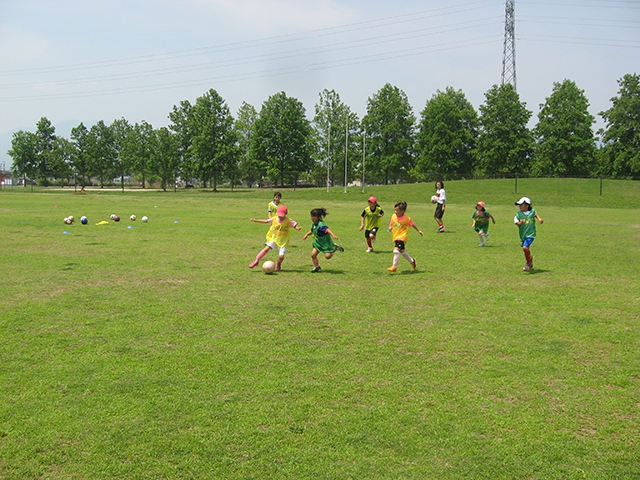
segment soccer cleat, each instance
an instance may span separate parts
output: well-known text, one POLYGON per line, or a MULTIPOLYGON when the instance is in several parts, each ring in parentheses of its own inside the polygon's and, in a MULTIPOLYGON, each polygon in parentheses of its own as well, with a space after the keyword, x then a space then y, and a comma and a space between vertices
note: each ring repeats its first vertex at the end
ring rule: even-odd
POLYGON ((249 268, 254 268, 258 263, 258 261, 254 261, 249 264, 249 268))
POLYGON ((321 267, 317 266, 319 267, 314 267, 311 271, 311 273, 318 273, 322 271, 321 267))
POLYGON ((366 252, 367 253, 373 252, 373 247, 372 249, 371 247, 367 249, 366 252))
POLYGON ((485 245, 484 241, 483 243, 480 243, 479 245, 480 247, 484 247, 485 245))
POLYGON ((443 225, 439 227, 438 232, 439 233, 443 233, 445 232, 445 228, 443 225))
POLYGON ((337 251, 344 252, 344 248, 341 246, 337 244, 334 244, 335 250, 333 251, 337 251))
POLYGON ((413 270, 416 270, 417 266, 417 259, 414 257, 412 262, 411 263, 413 270))
POLYGON ((392 267, 387 268, 388 271, 394 273, 392 272, 396 272, 396 270, 397 270, 395 266, 390 266, 392 267))
POLYGON ((530 271, 533 267, 533 265, 531 264, 527 264, 523 267, 523 271, 530 271))

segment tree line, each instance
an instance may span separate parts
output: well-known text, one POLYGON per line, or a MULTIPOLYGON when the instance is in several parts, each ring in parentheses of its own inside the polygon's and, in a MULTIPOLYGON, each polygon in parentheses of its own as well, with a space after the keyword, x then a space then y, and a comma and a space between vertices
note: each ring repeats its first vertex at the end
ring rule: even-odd
POLYGON ((627 74, 618 81, 619 90, 608 110, 599 113, 606 126, 594 133, 595 117, 588 112, 589 103, 583 92, 572 80, 554 83, 551 95, 541 104, 536 127, 528 128, 532 115, 511 84, 492 86, 485 94, 485 100, 477 112, 461 91, 449 87, 432 95, 417 119, 404 92, 388 83, 368 99, 366 113, 361 120, 333 89, 320 92, 313 119, 309 120, 301 102, 282 91, 271 96, 257 109, 244 101, 234 119, 224 99, 212 88, 192 103, 185 100, 172 108, 169 127, 156 128, 144 121, 132 124, 122 117, 108 125, 101 121, 88 128, 82 123, 72 129, 69 140, 57 135, 49 119, 41 118, 35 132, 21 131, 14 132, 10 151, 13 175, 36 179, 45 186, 53 181, 85 185, 95 178, 102 186, 131 176, 144 187, 155 181, 165 190, 179 179, 198 182, 215 190, 220 183, 253 186, 268 181, 280 186, 296 184, 337 185, 364 180, 368 185, 456 178, 511 176, 604 176, 614 178, 640 178, 640 74, 627 74))

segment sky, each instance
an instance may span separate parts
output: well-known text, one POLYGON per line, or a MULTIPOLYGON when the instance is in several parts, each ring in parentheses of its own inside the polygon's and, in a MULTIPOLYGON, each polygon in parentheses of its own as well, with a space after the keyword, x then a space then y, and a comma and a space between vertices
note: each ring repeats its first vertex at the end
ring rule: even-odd
MULTIPOLYGON (((169 124, 168 113, 183 100, 192 102, 212 88, 225 100, 234 116, 244 101, 258 109, 272 95, 282 91, 302 102, 311 121, 320 92, 333 89, 360 119, 366 113, 367 101, 387 83, 405 92, 417 119, 430 98, 449 87, 462 91, 476 110, 485 100, 485 92, 501 81, 505 18, 505 0, 393 0, 51 0, 0 0, 0 170, 11 168, 12 160, 7 154, 13 133, 19 130, 35 131, 39 118, 48 117, 59 135, 69 138, 70 129, 82 123, 89 128, 101 119, 108 124, 121 117, 132 123, 145 121, 157 128, 169 124)), ((611 98, 619 94, 618 80, 625 74, 640 73, 640 0, 515 0, 516 87, 521 99, 533 113, 531 127, 535 124, 540 107, 553 91, 554 82, 573 80, 590 101, 590 113, 596 117, 595 130, 603 126, 599 113, 611 107, 611 98)))

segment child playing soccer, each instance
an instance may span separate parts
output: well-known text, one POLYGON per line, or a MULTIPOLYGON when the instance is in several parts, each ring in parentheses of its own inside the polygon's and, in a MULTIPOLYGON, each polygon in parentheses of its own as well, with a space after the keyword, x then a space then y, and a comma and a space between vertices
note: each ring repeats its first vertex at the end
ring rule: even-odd
POLYGON ((257 255, 254 261, 249 264, 249 268, 253 268, 259 263, 260 259, 266 255, 269 251, 278 247, 279 251, 279 255, 276 265, 276 271, 280 271, 282 262, 289 244, 290 236, 290 227, 300 232, 301 228, 296 222, 287 216, 288 212, 286 205, 279 205, 276 211, 276 217, 263 220, 261 219, 250 218, 252 222, 271 224, 267 238, 267 244, 257 255))
POLYGON ((303 237, 303 241, 311 235, 314 236, 313 246, 311 256, 314 267, 310 273, 318 273, 322 271, 317 257, 319 253, 323 253, 327 260, 331 258, 335 251, 345 251, 340 245, 334 243, 333 240, 338 240, 338 238, 328 227, 323 221, 324 218, 327 214, 326 209, 322 208, 316 208, 310 211, 311 219, 313 223, 311 228, 303 237))
POLYGON ((373 242, 375 241, 377 233, 379 229, 381 220, 384 214, 384 212, 379 205, 375 196, 371 196, 368 200, 368 206, 363 211, 361 215, 361 223, 359 231, 365 230, 365 237, 368 247, 366 253, 373 252, 373 242))
POLYGON ((409 228, 414 227, 422 237, 425 234, 417 227, 410 217, 405 214, 407 206, 407 202, 398 202, 394 207, 394 213, 391 218, 388 231, 392 232, 392 239, 395 244, 393 261, 393 265, 386 270, 392 272, 396 272, 400 256, 401 255, 409 262, 415 271, 417 267, 417 260, 411 257, 405 249, 405 244, 408 238, 409 228))
POLYGON ((521 243, 526 261, 526 265, 523 267, 523 271, 530 271, 533 267, 533 258, 530 251, 530 247, 536 236, 536 219, 541 225, 544 221, 539 217, 535 209, 531 208, 531 200, 527 197, 523 197, 518 201, 514 203, 520 207, 514 218, 514 223, 518 226, 521 243))
POLYGON ((443 181, 437 181, 435 186, 436 188, 436 210, 434 214, 434 218, 439 226, 438 233, 445 233, 445 228, 442 219, 445 212, 446 204, 446 193, 444 187, 443 181))
MULTIPOLYGON (((275 192, 272 201, 268 203, 268 208, 267 212, 268 214, 268 218, 272 218, 276 217, 277 213, 277 209, 281 201, 282 196, 280 192, 275 192)), ((270 230, 267 231, 265 245, 267 244, 270 238, 270 230)))
POLYGON ((485 245, 485 237, 488 241, 490 237, 488 231, 490 218, 494 225, 495 223, 495 219, 490 213, 485 210, 485 202, 481 201, 476 204, 476 210, 472 216, 473 220, 472 226, 477 233, 480 239, 481 244, 480 242, 479 246, 484 247, 485 245))

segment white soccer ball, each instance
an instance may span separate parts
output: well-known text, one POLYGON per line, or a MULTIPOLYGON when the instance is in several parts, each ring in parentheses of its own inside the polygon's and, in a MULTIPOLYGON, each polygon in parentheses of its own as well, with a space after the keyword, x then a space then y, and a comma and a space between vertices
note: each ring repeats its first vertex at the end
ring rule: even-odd
POLYGON ((146 223, 149 220, 147 216, 143 216, 141 219, 141 221, 146 223))
POLYGON ((435 204, 437 201, 438 197, 435 195, 434 194, 431 198, 431 202, 435 204))
POLYGON ((276 267, 274 262, 272 261, 266 261, 262 264, 262 268, 265 274, 272 274, 275 270, 276 267))
POLYGON ((131 215, 130 218, 131 221, 135 221, 137 217, 135 216, 137 215, 131 215))
POLYGON ((65 222, 63 223, 70 225, 72 222, 69 217, 65 217, 63 221, 65 222))
POLYGON ((116 216, 115 214, 111 214, 110 217, 110 219, 114 220, 116 216))
POLYGON ((74 218, 73 216, 70 216, 68 217, 71 222, 72 223, 73 223, 75 219, 74 218))

